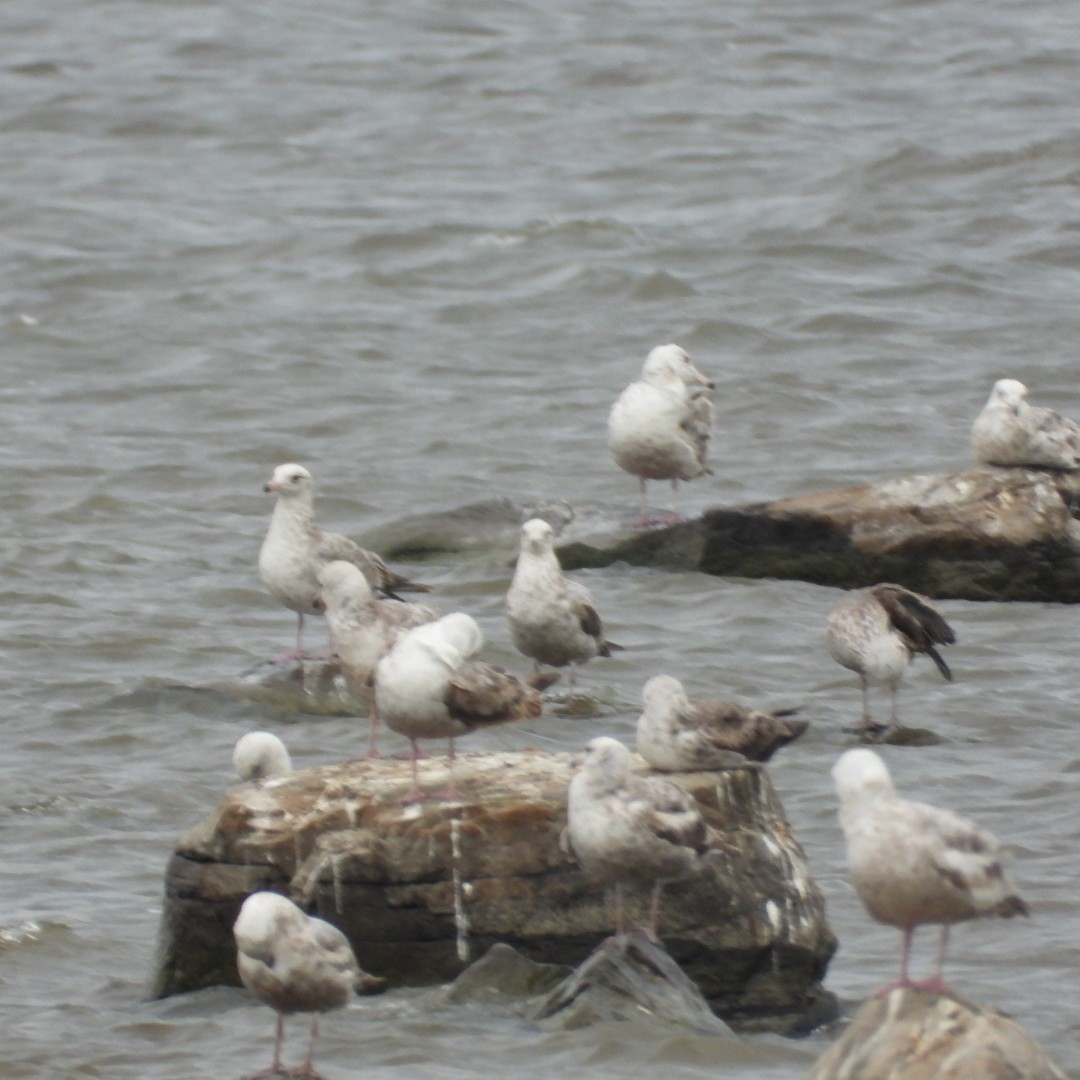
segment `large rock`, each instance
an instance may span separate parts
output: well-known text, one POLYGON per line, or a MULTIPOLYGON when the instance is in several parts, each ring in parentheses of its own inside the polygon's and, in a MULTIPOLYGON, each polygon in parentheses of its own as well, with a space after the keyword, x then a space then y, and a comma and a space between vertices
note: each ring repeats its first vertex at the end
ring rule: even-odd
POLYGON ((707 512, 695 521, 609 540, 565 544, 558 549, 565 569, 607 565, 619 561, 742 577, 796 579, 832 586, 855 587, 891 580, 934 597, 980 600, 1080 601, 1080 474, 1033 469, 977 468, 941 476, 915 476, 839 490, 707 512))
POLYGON ((1065 1080, 1065 1076, 1021 1027, 994 1011, 947 996, 910 989, 898 989, 881 998, 872 998, 863 1003, 841 1039, 830 1047, 815 1065, 806 1080, 1065 1080))
MULTIPOLYGON (((464 755, 454 770, 462 800, 405 805, 400 802, 409 785, 408 763, 388 760, 351 762, 301 772, 260 787, 247 783, 228 792, 214 813, 183 837, 169 864, 154 992, 159 996, 237 980, 231 925, 244 898, 257 888, 276 888, 341 927, 353 943, 364 968, 399 984, 447 982, 499 940, 538 962, 577 965, 612 930, 613 913, 603 893, 589 884, 559 846, 572 767, 569 755, 526 752, 464 755)), ((726 771, 673 776, 697 799, 707 820, 724 836, 725 846, 699 878, 667 888, 660 930, 667 948, 719 1013, 732 1021, 792 1030, 820 1021, 832 999, 819 986, 836 941, 825 921, 823 900, 763 767, 751 765, 726 771)), ((429 791, 447 783, 444 761, 422 762, 422 782, 429 791)))

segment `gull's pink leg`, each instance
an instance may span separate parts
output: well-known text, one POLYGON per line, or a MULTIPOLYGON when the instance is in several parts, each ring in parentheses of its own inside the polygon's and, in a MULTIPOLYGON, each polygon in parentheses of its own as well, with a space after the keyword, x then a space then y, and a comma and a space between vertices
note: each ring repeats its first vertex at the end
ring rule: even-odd
POLYGON ((907 927, 902 932, 901 962, 899 979, 882 987, 872 995, 875 999, 885 996, 895 989, 913 986, 908 971, 910 951, 915 927, 907 927))
POLYGON ((916 982, 914 986, 919 989, 944 995, 950 995, 951 991, 943 978, 943 969, 948 945, 950 925, 943 923, 939 939, 936 969, 935 973, 927 979, 916 982))
POLYGON ((420 756, 418 741, 414 738, 410 738, 412 779, 413 785, 411 789, 404 797, 403 801, 407 803, 423 802, 425 795, 419 784, 418 773, 418 760, 420 756))

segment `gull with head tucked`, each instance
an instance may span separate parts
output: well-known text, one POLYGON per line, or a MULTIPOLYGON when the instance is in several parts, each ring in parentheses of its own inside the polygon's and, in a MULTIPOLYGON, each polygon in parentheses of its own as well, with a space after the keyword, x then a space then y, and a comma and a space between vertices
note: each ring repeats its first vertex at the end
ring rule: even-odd
POLYGON ((393 597, 397 591, 429 591, 431 587, 413 582, 389 569, 379 555, 366 550, 342 535, 324 532, 315 522, 313 476, 307 469, 297 463, 278 465, 263 489, 278 496, 258 560, 260 576, 272 595, 298 616, 296 650, 282 659, 303 658, 302 637, 305 614, 322 614, 317 573, 319 566, 334 560, 342 560, 357 565, 373 588, 393 597))
POLYGON ((856 892, 873 919, 898 928, 903 934, 899 979, 876 993, 878 997, 900 986, 914 986, 947 994, 942 972, 948 943, 949 928, 953 923, 980 917, 1026 915, 1029 911, 1000 862, 997 839, 969 820, 950 811, 899 797, 883 760, 872 750, 861 748, 845 751, 831 770, 841 803, 840 820, 846 838, 848 867, 856 892), (914 929, 923 924, 942 925, 935 975, 921 983, 912 983, 907 970, 914 929))
POLYGON ((887 685, 891 696, 890 727, 898 726, 897 693, 901 679, 914 655, 925 654, 931 658, 944 678, 951 681, 953 674, 935 646, 955 643, 955 634, 935 606, 926 597, 895 584, 884 583, 848 592, 827 616, 825 634, 829 654, 841 665, 859 674, 862 692, 863 712, 858 728, 863 731, 878 731, 887 726, 873 722, 869 709, 869 685, 887 685))
POLYGON ((388 653, 402 632, 438 619, 438 612, 425 605, 376 598, 363 572, 354 564, 336 559, 320 567, 316 575, 330 633, 346 681, 353 692, 368 702, 370 726, 367 758, 377 758, 376 739, 378 715, 373 689, 374 672, 379 660, 388 653))
MULTIPOLYGON (((459 612, 402 633, 391 650, 378 662, 375 674, 375 698, 380 717, 387 727, 411 740, 412 787, 405 797, 406 801, 421 801, 425 797, 418 780, 419 739, 447 737, 450 766, 454 761, 454 738, 484 727, 542 715, 542 703, 539 693, 525 682, 495 666, 472 658, 484 643, 482 633, 474 618, 459 612)), ((457 798, 452 781, 445 797, 457 798)))
POLYGON ((318 1014, 344 1007, 355 992, 372 993, 382 989, 385 981, 362 972, 346 936, 328 922, 305 914, 295 903, 278 894, 262 890, 246 897, 234 926, 238 970, 243 984, 256 999, 277 1012, 272 1066, 252 1076, 250 1080, 281 1075, 318 1078, 313 1062, 314 1047, 318 1031, 318 1014), (286 1071, 281 1061, 284 1016, 295 1013, 313 1013, 307 1056, 302 1066, 286 1071))
MULTIPOLYGON (((705 460, 715 411, 709 394, 714 384, 694 366, 685 350, 674 344, 655 347, 646 359, 640 378, 622 392, 611 409, 608 420, 609 447, 615 461, 624 471, 638 477, 641 515, 636 525, 656 524, 646 511, 646 485, 648 480, 671 480, 674 498, 679 480, 689 480, 711 472, 705 460)), ((682 520, 673 507, 669 522, 682 520)))
POLYGON ((1073 470, 1080 469, 1080 425, 1052 410, 1026 403, 1027 386, 1015 379, 1001 379, 995 383, 987 404, 971 426, 971 444, 976 461, 981 464, 1001 466, 1025 466, 1073 470))
POLYGON ((522 525, 520 549, 514 575, 506 597, 508 625, 515 648, 536 662, 537 670, 542 663, 555 667, 571 666, 570 687, 574 685, 574 666, 597 656, 611 656, 611 650, 620 648, 605 639, 602 623, 591 596, 585 587, 564 577, 554 549, 552 527, 545 521, 534 517, 522 525))
POLYGON ((278 736, 266 731, 248 732, 238 740, 234 749, 232 759, 234 770, 242 781, 259 782, 289 776, 292 771, 291 759, 284 743, 278 736))

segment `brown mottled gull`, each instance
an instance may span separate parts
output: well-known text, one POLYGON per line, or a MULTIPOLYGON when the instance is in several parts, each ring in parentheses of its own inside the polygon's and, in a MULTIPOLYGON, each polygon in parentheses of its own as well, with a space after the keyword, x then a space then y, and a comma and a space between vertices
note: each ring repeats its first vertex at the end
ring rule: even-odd
POLYGON ((977 462, 990 465, 1044 467, 1071 470, 1080 469, 1080 425, 1052 410, 1026 403, 1027 386, 1015 379, 1003 379, 996 382, 986 405, 972 425, 971 434, 972 449, 977 462))
POLYGON ((769 712, 751 709, 719 699, 696 700, 689 698, 679 680, 669 675, 658 675, 649 679, 643 689, 643 711, 637 723, 637 750, 652 768, 672 772, 712 770, 735 766, 750 761, 765 762, 780 748, 800 737, 809 726, 809 721, 796 719, 787 711, 769 712))
POLYGON ((862 691, 863 712, 859 727, 866 730, 878 730, 885 726, 875 723, 870 716, 868 687, 872 684, 889 686, 891 698, 890 726, 897 726, 897 689, 906 669, 914 655, 927 654, 945 678, 952 680, 951 670, 936 650, 936 646, 955 643, 955 634, 935 606, 925 597, 899 585, 884 583, 848 592, 826 619, 826 642, 831 655, 841 665, 859 674, 862 691))
MULTIPOLYGON (((421 801, 425 796, 419 784, 417 761, 420 755, 418 740, 428 738, 447 738, 450 764, 454 761, 454 739, 479 728, 542 715, 542 703, 539 693, 527 683, 497 667, 472 658, 483 644, 482 632, 474 619, 463 613, 452 613, 436 621, 404 632, 375 669, 375 697, 380 717, 389 728, 410 739, 413 787, 405 797, 407 801, 421 801)), ((446 797, 458 797, 452 783, 446 797)))
POLYGON ((623 890, 626 885, 653 887, 647 931, 655 941, 662 885, 694 874, 710 845, 710 831, 691 796, 675 783, 656 777, 635 776, 630 772, 631 753, 623 744, 613 738, 599 737, 588 742, 583 765, 570 782, 568 796, 568 824, 562 835, 562 846, 590 878, 616 888, 615 934, 624 934, 623 890))
POLYGON ((1029 912, 1000 862, 997 839, 969 820, 950 811, 899 797, 883 760, 872 750, 860 748, 846 751, 831 770, 841 802, 840 820, 847 842, 847 862, 855 889, 870 915, 879 922, 899 928, 903 934, 899 980, 878 991, 879 996, 899 986, 912 985, 907 969, 914 930, 925 923, 942 925, 935 975, 916 986, 947 994, 942 972, 951 924, 979 917, 1025 915, 1029 912))
POLYGON ((372 687, 375 668, 379 661, 392 647, 401 632, 438 619, 438 612, 425 605, 376 598, 363 572, 353 563, 335 560, 320 567, 317 574, 321 599, 332 639, 346 680, 352 690, 368 702, 370 725, 368 758, 377 758, 376 739, 378 715, 372 687))
POLYGON ((357 565, 373 588, 393 597, 397 591, 429 591, 431 587, 413 582, 389 569, 378 555, 364 549, 342 535, 324 532, 315 522, 313 477, 305 467, 291 463, 278 466, 264 487, 264 491, 276 493, 277 497, 269 528, 259 553, 259 572, 264 583, 275 598, 298 615, 296 651, 286 657, 292 659, 303 657, 302 638, 304 614, 322 614, 318 596, 317 570, 320 565, 337 559, 357 565))
POLYGON ((513 643, 519 651, 536 662, 538 668, 542 664, 558 667, 571 666, 570 685, 574 683, 573 665, 583 663, 595 656, 611 656, 611 649, 619 647, 605 640, 601 619, 585 586, 564 577, 553 547, 553 530, 546 521, 534 517, 522 525, 520 550, 513 579, 506 598, 508 623, 513 643))
POLYGON ((278 1012, 272 1066, 252 1077, 271 1077, 285 1072, 291 1076, 318 1077, 313 1065, 313 1053, 318 1030, 318 1014, 346 1006, 354 991, 374 992, 382 988, 383 981, 362 972, 347 939, 338 929, 322 919, 310 917, 284 896, 270 892, 255 892, 245 900, 233 928, 238 951, 237 964, 242 983, 255 998, 278 1012), (286 1071, 281 1061, 284 1016, 295 1013, 313 1013, 306 1061, 297 1069, 286 1071))
MULTIPOLYGON (((671 480, 674 500, 679 480, 689 480, 711 472, 706 462, 714 409, 709 393, 714 384, 696 368, 685 351, 677 345, 670 344, 653 348, 646 360, 640 378, 622 392, 611 409, 608 420, 609 447, 617 466, 638 478, 641 515, 636 525, 656 524, 646 511, 646 485, 648 480, 671 480)), ((673 505, 669 521, 681 520, 673 505)))
POLYGON ((278 736, 266 731, 248 732, 238 740, 234 749, 232 759, 234 770, 241 780, 258 782, 288 776, 292 771, 291 760, 286 746, 278 736))

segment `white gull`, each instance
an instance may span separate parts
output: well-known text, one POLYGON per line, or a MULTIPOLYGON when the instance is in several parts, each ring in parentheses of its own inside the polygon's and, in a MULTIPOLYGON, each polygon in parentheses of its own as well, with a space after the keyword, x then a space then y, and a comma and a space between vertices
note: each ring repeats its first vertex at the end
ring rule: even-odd
MULTIPOLYGON (((611 409, 608 420, 609 448, 618 467, 639 478, 641 516, 637 524, 655 524, 646 511, 646 485, 648 480, 671 480, 674 500, 679 480, 689 480, 711 472, 706 461, 714 409, 709 393, 714 384, 694 366, 685 350, 674 344, 655 347, 646 359, 640 378, 622 392, 611 409)), ((674 505, 669 520, 679 521, 674 505)))
POLYGON ((950 811, 897 796, 886 765, 874 751, 860 747, 844 753, 831 770, 841 802, 840 820, 847 842, 847 863, 855 889, 870 915, 879 922, 899 928, 903 933, 899 980, 878 991, 879 996, 898 986, 913 985, 907 972, 914 929, 925 924, 942 925, 935 975, 916 986, 942 993, 948 992, 942 976, 950 926, 956 922, 992 915, 1008 917, 1029 912, 1001 864, 997 839, 969 820, 950 811))
POLYGON ((1015 379, 1003 379, 996 382, 986 405, 973 423, 971 431, 972 448, 977 462, 988 465, 1045 467, 1069 470, 1080 469, 1080 425, 1052 410, 1026 403, 1027 386, 1015 379))
POLYGON ((278 736, 266 731, 248 732, 238 740, 234 748, 232 761, 235 772, 242 781, 260 781, 279 778, 289 775, 292 771, 291 759, 284 743, 278 736))

